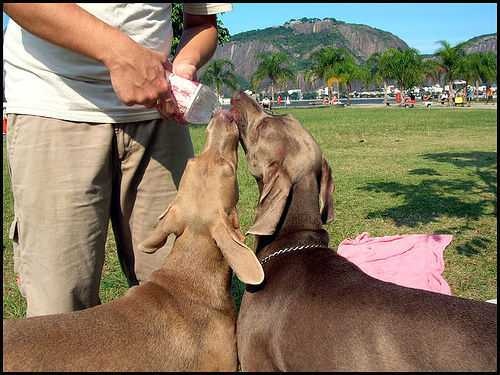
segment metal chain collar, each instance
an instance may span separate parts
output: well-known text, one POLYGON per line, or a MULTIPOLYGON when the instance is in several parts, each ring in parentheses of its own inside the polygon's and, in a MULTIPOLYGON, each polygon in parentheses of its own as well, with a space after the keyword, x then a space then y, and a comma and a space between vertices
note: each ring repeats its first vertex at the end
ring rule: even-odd
POLYGON ((267 262, 272 258, 276 256, 278 256, 282 254, 292 252, 299 251, 303 249, 319 247, 324 247, 324 244, 309 244, 307 245, 303 245, 281 249, 260 260, 261 265, 265 264, 267 262))

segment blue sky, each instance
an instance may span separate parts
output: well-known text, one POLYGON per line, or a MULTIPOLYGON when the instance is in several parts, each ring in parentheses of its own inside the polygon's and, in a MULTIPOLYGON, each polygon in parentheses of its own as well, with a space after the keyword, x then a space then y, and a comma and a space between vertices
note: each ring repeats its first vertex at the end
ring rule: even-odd
MULTIPOLYGON (((319 18, 331 17, 345 22, 365 24, 390 32, 404 40, 409 46, 417 49, 422 53, 433 53, 438 47, 435 41, 442 40, 447 40, 453 45, 479 35, 497 32, 497 3, 473 3, 469 4, 447 3, 367 3, 363 4, 357 3, 233 3, 233 11, 222 15, 221 18, 232 35, 240 32, 280 25, 292 18, 312 17, 319 18)), ((3 22, 5 28, 7 18, 4 13, 3 22)))

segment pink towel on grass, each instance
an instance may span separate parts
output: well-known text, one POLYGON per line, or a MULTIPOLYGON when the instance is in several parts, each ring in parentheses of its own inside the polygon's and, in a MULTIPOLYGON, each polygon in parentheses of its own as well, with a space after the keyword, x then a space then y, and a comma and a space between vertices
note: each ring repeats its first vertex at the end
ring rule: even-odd
POLYGON ((408 287, 420 289, 451 295, 450 287, 442 275, 444 268, 443 252, 452 240, 453 235, 431 235, 423 234, 401 235, 378 237, 371 237, 365 232, 353 239, 346 239, 340 243, 337 253, 357 265, 363 271, 374 278, 408 287))

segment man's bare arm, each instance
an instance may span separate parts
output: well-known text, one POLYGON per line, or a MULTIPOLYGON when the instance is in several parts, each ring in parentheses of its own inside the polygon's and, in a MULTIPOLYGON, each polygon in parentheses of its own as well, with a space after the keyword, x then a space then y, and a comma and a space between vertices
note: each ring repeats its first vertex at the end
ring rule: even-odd
POLYGON ((118 97, 127 105, 142 104, 149 108, 154 106, 158 98, 170 96, 169 85, 165 78, 165 68, 171 70, 166 56, 141 46, 119 30, 107 24, 73 3, 5 3, 3 10, 21 27, 44 40, 102 62, 109 69, 113 87, 118 97))
POLYGON ((217 47, 217 20, 216 15, 193 15, 184 13, 184 29, 173 64, 173 71, 177 74, 192 79, 196 79, 196 71, 200 68, 211 58, 217 47))

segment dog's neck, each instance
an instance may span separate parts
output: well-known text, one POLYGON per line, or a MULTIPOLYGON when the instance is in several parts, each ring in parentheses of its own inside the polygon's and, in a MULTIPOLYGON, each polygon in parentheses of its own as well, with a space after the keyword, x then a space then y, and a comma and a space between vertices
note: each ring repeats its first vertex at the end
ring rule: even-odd
POLYGON ((314 174, 308 174, 302 178, 296 183, 291 188, 284 211, 273 235, 256 237, 256 252, 260 258, 269 254, 276 250, 289 246, 293 246, 305 244, 319 243, 328 246, 329 238, 328 234, 322 227, 319 205, 319 189, 318 182, 314 174))
POLYGON ((234 308, 230 297, 231 279, 232 273, 220 250, 210 235, 195 233, 188 227, 181 236, 176 239, 171 251, 165 259, 161 268, 153 272, 149 280, 167 291, 175 290, 194 299, 196 303, 209 305, 214 308, 222 310, 234 308))

